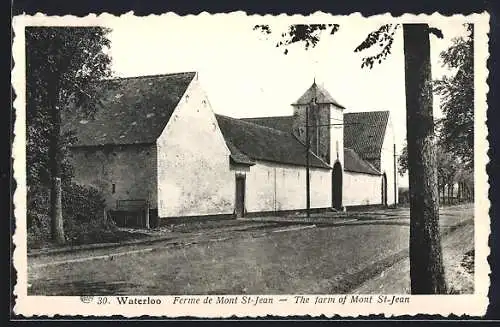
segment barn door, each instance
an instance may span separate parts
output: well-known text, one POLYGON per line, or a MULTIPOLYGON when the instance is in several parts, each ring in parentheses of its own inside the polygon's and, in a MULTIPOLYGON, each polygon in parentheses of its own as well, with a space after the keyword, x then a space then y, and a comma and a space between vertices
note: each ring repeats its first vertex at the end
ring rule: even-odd
POLYGON ((243 175, 237 175, 236 178, 236 199, 235 208, 236 218, 240 218, 244 216, 245 206, 245 176, 243 175))
POLYGON ((342 169, 341 164, 337 161, 334 165, 332 173, 332 207, 338 210, 342 210, 342 169))

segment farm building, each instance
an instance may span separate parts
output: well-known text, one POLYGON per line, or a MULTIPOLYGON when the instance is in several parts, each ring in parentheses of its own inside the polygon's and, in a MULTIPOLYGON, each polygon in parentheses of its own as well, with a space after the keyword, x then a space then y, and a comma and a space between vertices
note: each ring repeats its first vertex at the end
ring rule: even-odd
POLYGON ((75 115, 64 119, 64 130, 75 130, 77 141, 70 145, 77 183, 95 187, 103 193, 108 208, 114 210, 120 203, 137 201, 147 203, 151 213, 160 219, 222 215, 241 216, 274 212, 306 209, 306 172, 307 168, 306 139, 309 138, 310 206, 314 209, 342 208, 348 206, 392 204, 398 202, 392 194, 394 171, 392 151, 393 137, 389 112, 344 113, 345 108, 336 102, 326 90, 315 83, 292 105, 294 115, 283 117, 267 117, 238 119, 215 114, 198 80, 197 73, 189 73, 122 78, 102 82, 100 89, 100 108, 92 118, 84 119, 75 115), (307 119, 309 130, 305 129, 307 119))

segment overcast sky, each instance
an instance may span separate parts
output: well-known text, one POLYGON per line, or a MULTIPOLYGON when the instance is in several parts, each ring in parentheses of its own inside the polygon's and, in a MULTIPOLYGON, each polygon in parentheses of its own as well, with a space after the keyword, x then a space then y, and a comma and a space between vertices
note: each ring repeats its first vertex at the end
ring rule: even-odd
MULTIPOLYGON (((193 16, 186 18, 168 18, 161 16, 146 19, 128 20, 124 23, 118 20, 110 26, 114 31, 110 34, 114 73, 118 76, 135 76, 190 71, 196 71, 215 112, 235 117, 248 117, 282 115, 292 115, 291 105, 312 83, 314 78, 327 89, 338 102, 347 108, 346 112, 389 110, 395 127, 397 149, 401 149, 406 133, 403 42, 401 28, 397 31, 392 51, 387 59, 370 70, 361 68, 361 60, 365 53, 353 53, 354 49, 364 40, 367 34, 380 26, 380 22, 362 18, 343 22, 334 37, 325 33, 316 48, 304 50, 302 43, 291 46, 287 55, 283 55, 283 49, 274 47, 277 36, 266 37, 252 28, 255 23, 242 17, 229 18, 222 14, 201 20, 193 16)), ((439 61, 439 53, 451 45, 451 39, 464 34, 463 21, 451 20, 443 18, 442 23, 435 26, 443 30, 444 40, 431 35, 431 54, 433 79, 446 73, 439 61)), ((271 16, 267 23, 278 32, 283 31, 285 26, 275 25, 271 16)), ((439 115, 438 102, 435 97, 435 114, 439 115)))

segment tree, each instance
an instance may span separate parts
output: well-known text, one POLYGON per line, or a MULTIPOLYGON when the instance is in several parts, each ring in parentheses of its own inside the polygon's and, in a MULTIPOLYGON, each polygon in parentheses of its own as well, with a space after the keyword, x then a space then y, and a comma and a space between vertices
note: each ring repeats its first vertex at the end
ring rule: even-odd
MULTIPOLYGON (((473 171, 465 166, 456 156, 445 147, 442 142, 437 142, 436 150, 438 181, 438 191, 441 195, 441 203, 445 204, 453 193, 454 186, 458 183, 458 194, 459 200, 469 200, 467 195, 471 196, 473 192, 469 191, 473 188, 473 171), (448 188, 450 194, 446 195, 446 190, 448 188)), ((402 177, 408 170, 408 161, 407 148, 405 144, 398 159, 398 172, 402 177)))
POLYGON ((401 152, 398 158, 398 167, 397 169, 400 176, 404 176, 404 175, 408 170, 408 157, 407 146, 405 145, 401 151, 401 152))
POLYGON ((440 107, 445 117, 439 121, 440 133, 440 138, 446 149, 452 153, 462 161, 466 168, 472 168, 474 160, 473 150, 474 146, 474 66, 473 68, 474 54, 474 24, 465 24, 468 32, 467 37, 460 37, 452 40, 452 45, 440 54, 443 65, 456 72, 451 76, 445 76, 440 79, 436 80, 434 88, 435 92, 441 96, 441 102, 440 107))
MULTIPOLYGON (((405 78, 407 113, 407 130, 410 189, 410 265, 411 293, 416 294, 433 294, 446 292, 446 286, 442 259, 439 226, 439 214, 437 184, 436 159, 434 148, 434 125, 432 111, 432 89, 429 34, 433 34, 442 38, 442 32, 425 24, 403 24, 405 64, 405 78)), ((366 38, 354 51, 359 52, 377 45, 382 48, 377 54, 363 58, 361 67, 372 68, 375 63, 380 63, 390 54, 395 34, 400 25, 384 24, 377 30, 370 33, 366 38)), ((313 25, 291 25, 286 32, 281 34, 282 39, 275 46, 280 47, 285 47, 284 53, 288 54, 288 45, 304 41, 306 49, 313 47, 319 42, 321 31, 328 31, 332 36, 340 29, 338 24, 315 24, 313 25)), ((253 28, 268 34, 273 33, 268 25, 258 25, 253 28)))
POLYGON ((61 132, 61 116, 73 103, 78 108, 82 108, 80 113, 90 115, 95 111, 97 102, 94 97, 96 90, 95 81, 111 75, 110 66, 111 60, 105 49, 111 45, 107 35, 110 30, 102 27, 27 27, 25 32, 26 40, 26 84, 27 137, 28 141, 27 154, 27 174, 28 196, 38 200, 44 198, 43 190, 50 185, 50 202, 51 234, 54 241, 60 244, 65 243, 62 212, 62 183, 71 177, 71 169, 66 159, 66 144, 74 135, 61 132))
MULTIPOLYGON (((440 108, 446 116, 435 123, 438 132, 437 153, 438 186, 443 198, 443 204, 446 199, 446 186, 449 191, 448 198, 453 195, 453 187, 458 181, 459 189, 459 197, 466 195, 472 195, 470 191, 473 187, 470 182, 473 178, 473 158, 474 124, 473 119, 474 109, 473 42, 473 24, 466 24, 468 36, 453 39, 451 46, 440 54, 444 66, 455 71, 451 77, 446 76, 434 81, 434 92, 441 96, 440 108)), ((407 150, 405 146, 399 158, 399 170, 402 175, 408 168, 407 150)))

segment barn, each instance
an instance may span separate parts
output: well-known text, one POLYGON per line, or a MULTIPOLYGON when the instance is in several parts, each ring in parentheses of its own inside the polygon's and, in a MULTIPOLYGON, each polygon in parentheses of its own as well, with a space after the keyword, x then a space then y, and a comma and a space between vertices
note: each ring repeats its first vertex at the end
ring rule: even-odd
POLYGON ((315 210, 396 203, 397 199, 390 198, 390 179, 393 174, 389 151, 394 141, 388 112, 344 113, 345 108, 336 102, 326 90, 315 83, 292 105, 293 115, 283 117, 262 117, 239 119, 215 114, 195 72, 171 74, 122 78, 103 81, 99 86, 99 108, 93 117, 83 118, 78 115, 65 116, 63 130, 74 131, 77 140, 70 145, 75 182, 97 188, 104 194, 108 210, 117 210, 125 203, 147 203, 147 213, 160 219, 221 216, 237 217, 302 210, 306 208, 306 177, 309 170, 310 207, 315 210))

